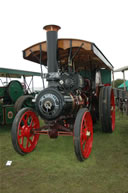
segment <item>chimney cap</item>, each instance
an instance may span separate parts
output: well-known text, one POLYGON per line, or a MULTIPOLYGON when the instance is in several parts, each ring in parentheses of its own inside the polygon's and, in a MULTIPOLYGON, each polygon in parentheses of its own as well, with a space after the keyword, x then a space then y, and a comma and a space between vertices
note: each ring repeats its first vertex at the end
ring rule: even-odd
POLYGON ((56 25, 47 25, 42 28, 48 32, 49 31, 59 31, 57 30, 61 29, 61 27, 56 25))

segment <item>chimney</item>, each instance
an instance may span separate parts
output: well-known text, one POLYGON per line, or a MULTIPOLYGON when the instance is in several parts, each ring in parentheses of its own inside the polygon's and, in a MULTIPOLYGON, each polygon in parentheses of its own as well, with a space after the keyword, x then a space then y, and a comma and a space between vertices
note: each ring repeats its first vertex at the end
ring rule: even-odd
POLYGON ((47 31, 47 61, 48 69, 48 73, 50 73, 50 74, 58 72, 57 54, 57 33, 60 28, 59 26, 55 25, 47 25, 46 27, 45 25, 43 29, 47 31))

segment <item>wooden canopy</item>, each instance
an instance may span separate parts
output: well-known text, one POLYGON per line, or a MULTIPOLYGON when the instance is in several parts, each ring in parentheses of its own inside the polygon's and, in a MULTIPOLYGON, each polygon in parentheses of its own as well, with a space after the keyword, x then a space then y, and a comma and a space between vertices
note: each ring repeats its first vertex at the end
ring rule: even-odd
MULTIPOLYGON (((57 59, 59 65, 61 66, 65 65, 64 66, 68 64, 69 55, 70 51, 73 57, 74 55, 73 61, 76 70, 87 69, 92 68, 90 69, 99 68, 105 68, 111 70, 113 70, 113 66, 98 48, 95 44, 87 41, 75 39, 58 39, 57 59), (76 55, 74 54, 77 53, 76 55)), ((32 47, 27 48, 24 50, 23 51, 23 58, 28 60, 34 62, 47 66, 47 45, 46 41, 44 41, 31 46, 32 47)))

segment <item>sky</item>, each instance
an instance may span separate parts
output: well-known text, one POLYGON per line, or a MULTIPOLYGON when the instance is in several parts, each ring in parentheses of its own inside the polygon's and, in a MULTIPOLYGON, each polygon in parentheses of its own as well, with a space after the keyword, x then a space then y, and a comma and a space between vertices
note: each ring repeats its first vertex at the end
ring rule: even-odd
MULTIPOLYGON (((126 0, 63 0, 11 0, 4 0, 0 2, 0 67, 11 68, 25 70, 35 71, 40 72, 40 65, 23 59, 22 50, 36 43, 46 40, 46 33, 43 29, 43 26, 50 24, 55 24, 61 26, 61 29, 58 34, 58 38, 73 38, 87 40, 95 43, 113 65, 115 70, 124 66, 128 66, 128 61, 127 59, 128 53, 128 1, 126 0)), ((115 79, 119 78, 123 78, 122 73, 115 73, 115 79)), ((128 71, 126 71, 125 75, 128 80, 128 71)))

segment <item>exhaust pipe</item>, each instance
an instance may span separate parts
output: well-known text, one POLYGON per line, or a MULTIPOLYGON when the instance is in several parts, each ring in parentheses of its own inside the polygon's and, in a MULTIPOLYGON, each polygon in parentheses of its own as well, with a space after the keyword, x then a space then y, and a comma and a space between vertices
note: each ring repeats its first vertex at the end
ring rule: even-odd
POLYGON ((60 28, 59 26, 55 25, 45 25, 43 29, 47 31, 47 61, 48 71, 48 75, 47 79, 49 82, 51 87, 51 83, 53 86, 53 81, 55 81, 57 79, 58 73, 57 74, 58 70, 57 55, 57 39, 58 31, 60 28))

